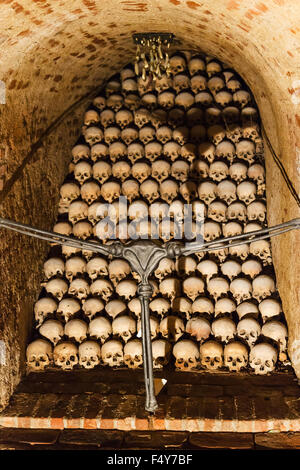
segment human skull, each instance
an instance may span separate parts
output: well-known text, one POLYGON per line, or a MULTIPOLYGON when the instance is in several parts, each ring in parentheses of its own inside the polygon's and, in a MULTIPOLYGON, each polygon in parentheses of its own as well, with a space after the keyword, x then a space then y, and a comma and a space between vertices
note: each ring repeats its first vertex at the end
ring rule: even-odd
POLYGON ((150 311, 159 315, 162 316, 166 314, 167 314, 171 307, 171 304, 167 299, 163 298, 155 298, 155 299, 151 301, 149 305, 150 311))
POLYGON ((123 129, 128 126, 132 123, 134 118, 132 112, 126 109, 122 109, 115 113, 115 121, 121 129, 123 129))
POLYGON ((109 147, 104 143, 97 143, 91 147, 91 159, 93 162, 97 162, 98 160, 107 158, 109 154, 109 147))
POLYGON ((45 284, 45 288, 47 292, 60 301, 67 292, 68 290, 68 286, 67 282, 62 279, 56 278, 54 278, 50 280, 45 284))
POLYGON ((199 159, 197 159, 192 162, 192 164, 190 170, 192 176, 203 179, 207 178, 209 173, 209 166, 203 161, 199 159))
POLYGON ((193 302, 192 307, 192 313, 195 314, 208 314, 209 316, 213 314, 214 312, 214 306, 213 302, 209 299, 205 297, 199 297, 193 302))
POLYGON ((264 167, 260 164, 253 164, 248 168, 248 172, 247 173, 249 178, 254 180, 258 185, 262 185, 265 181, 265 171, 264 167))
POLYGON ((145 145, 149 143, 155 139, 156 133, 155 129, 153 127, 149 126, 145 126, 139 130, 139 140, 145 145))
POLYGON ((175 54, 175 55, 171 57, 169 62, 170 66, 171 73, 174 75, 180 74, 184 72, 186 69, 187 65, 184 57, 175 54))
POLYGON ((164 144, 162 152, 164 156, 168 158, 173 162, 179 157, 181 150, 181 148, 179 144, 173 141, 170 141, 165 144, 164 144))
POLYGON ((249 359, 249 363, 255 374, 261 375, 265 375, 273 371, 275 367, 277 360, 278 354, 276 349, 271 345, 267 343, 261 343, 256 345, 251 349, 249 359))
POLYGON ((128 211, 128 215, 130 220, 139 221, 143 220, 148 214, 148 206, 146 202, 141 200, 136 200, 129 205, 128 211))
POLYGON ((242 272, 246 275, 251 277, 251 279, 253 279, 258 275, 259 275, 262 270, 262 266, 260 262, 256 260, 247 260, 249 261, 245 261, 242 265, 242 272))
POLYGON ((121 193, 121 188, 120 184, 112 181, 111 181, 104 183, 101 187, 101 195, 107 202, 111 204, 114 200, 119 198, 121 193))
POLYGON ((216 337, 214 338, 218 339, 223 342, 228 343, 229 340, 233 339, 236 333, 236 326, 234 322, 234 321, 227 317, 221 317, 223 318, 218 318, 212 322, 211 328, 212 330, 212 334, 216 337))
POLYGON ((259 259, 263 260, 263 264, 268 264, 272 263, 271 250, 271 246, 269 241, 265 239, 253 242, 250 243, 250 253, 255 256, 261 258, 259 259))
POLYGON ((126 94, 127 94, 138 91, 137 83, 135 79, 133 78, 128 78, 122 81, 122 91, 126 94))
POLYGON ((82 300, 86 299, 90 291, 90 287, 88 283, 88 282, 83 279, 78 278, 74 278, 76 279, 73 279, 69 286, 68 292, 69 294, 74 296, 80 300, 82 300))
POLYGON ((104 130, 104 139, 105 143, 109 145, 109 154, 111 154, 111 150, 115 150, 114 155, 115 153, 115 158, 117 158, 118 153, 123 154, 126 150, 122 145, 118 145, 111 148, 110 148, 113 143, 121 144, 120 143, 121 135, 121 131, 119 127, 113 126, 109 126, 111 127, 106 127, 104 130))
POLYGON ((252 283, 253 289, 253 297, 259 302, 261 302, 267 297, 274 293, 276 289, 274 280, 269 276, 267 275, 260 275, 254 279, 252 283))
POLYGON ((207 89, 207 81, 205 76, 201 75, 193 75, 190 81, 190 85, 191 89, 196 96, 198 93, 207 89))
POLYGON ((54 258, 49 258, 44 264, 44 271, 45 277, 47 280, 55 276, 62 276, 64 273, 65 266, 63 261, 62 259, 57 257, 52 257, 54 258))
MULTIPOLYGON (((131 317, 127 315, 122 315, 115 318, 114 319, 112 323, 112 327, 113 335, 115 335, 121 337, 126 344, 132 337, 136 332, 136 321, 131 317)), ((126 358, 125 361, 126 363, 126 358)))
POLYGON ((171 274, 175 271, 175 265, 174 261, 168 258, 163 258, 159 263, 155 271, 154 272, 155 277, 161 280, 171 274))
POLYGON ((185 329, 185 327, 184 323, 182 319, 174 315, 170 315, 161 320, 160 325, 160 332, 164 338, 168 339, 168 341, 173 342, 177 342, 181 337, 184 333, 185 329))
POLYGON ((254 345, 258 338, 261 333, 261 329, 260 325, 257 320, 251 317, 249 317, 241 319, 237 325, 237 335, 241 338, 246 341, 249 346, 251 347, 254 345))
POLYGON ((221 271, 223 275, 227 276, 230 280, 231 281, 240 274, 242 270, 241 265, 237 262, 233 260, 229 260, 227 261, 221 265, 221 271))
POLYGON ((205 286, 203 280, 195 276, 193 276, 184 280, 182 283, 183 292, 193 301, 201 294, 204 293, 204 288, 205 286))
POLYGON ((57 343, 62 337, 64 333, 64 328, 62 324, 62 323, 57 320, 53 320, 51 319, 46 321, 40 326, 39 331, 40 334, 49 340, 55 345, 57 344, 57 343))
POLYGON ((237 194, 240 200, 244 202, 247 206, 248 205, 255 200, 256 192, 256 185, 253 183, 249 181, 245 181, 237 185, 237 194))
POLYGON ((93 232, 93 228, 91 224, 89 222, 85 221, 80 221, 73 225, 73 233, 75 237, 80 239, 85 240, 89 238, 92 234, 93 232))
POLYGON ((228 298, 220 298, 215 304, 215 317, 217 317, 220 315, 226 315, 230 314, 230 315, 236 310, 236 306, 235 302, 228 298))
POLYGON ((67 207, 71 204, 71 202, 75 200, 80 197, 80 189, 78 185, 70 182, 71 183, 66 183, 62 185, 60 189, 61 203, 67 207))
POLYGON ((129 300, 135 296, 137 289, 137 283, 133 280, 122 280, 122 281, 118 283, 115 290, 118 295, 122 298, 129 300))
POLYGON ((167 340, 163 339, 159 339, 152 342, 153 369, 159 369, 163 368, 164 365, 168 364, 170 357, 171 353, 171 349, 172 349, 170 344, 167 340))
POLYGON ((287 347, 287 343, 288 333, 286 326, 280 322, 275 320, 271 320, 264 324, 261 331, 262 335, 273 340, 278 344, 280 352, 279 357, 279 361, 283 361, 287 359, 286 351, 287 347))
POLYGON ((173 87, 177 93, 179 93, 190 88, 190 81, 189 77, 185 74, 178 74, 174 77, 173 82, 173 87))
POLYGON ((200 360, 201 366, 209 370, 213 371, 219 369, 223 366, 223 346, 216 341, 210 340, 200 345, 200 360))
POLYGON ((55 346, 53 353, 54 361, 55 365, 59 366, 64 370, 71 370, 77 365, 79 361, 78 354, 78 349, 76 345, 70 342, 66 341, 55 346))
POLYGON ((190 334, 193 337, 199 342, 201 343, 207 339, 210 336, 211 332, 211 327, 209 321, 204 318, 200 317, 194 317, 190 319, 189 319, 186 325, 186 333, 190 334))
POLYGON ((205 279, 208 282, 210 279, 218 274, 218 265, 214 261, 207 259, 209 260, 204 260, 199 263, 198 262, 197 269, 200 273, 205 279))
POLYGON ((251 123, 253 124, 247 123, 243 125, 243 136, 245 139, 249 139, 255 142, 260 140, 261 136, 260 135, 259 125, 256 123, 251 123))
POLYGON ((62 318, 63 318, 65 322, 67 322, 79 312, 81 308, 80 302, 78 300, 71 298, 65 298, 60 301, 58 306, 57 309, 57 315, 62 318))
POLYGON ((112 333, 112 329, 111 322, 105 317, 97 317, 93 319, 90 322, 88 329, 89 336, 92 338, 96 338, 98 340, 103 344, 109 337, 112 333))
POLYGON ((86 270, 90 278, 90 279, 94 280, 98 278, 96 277, 101 277, 109 275, 108 274, 108 265, 107 261, 103 258, 97 256, 93 258, 88 262, 86 266, 86 270))
POLYGON ((113 110, 113 111, 117 112, 122 108, 124 101, 123 96, 117 93, 114 93, 109 96, 106 102, 107 106, 113 110))
POLYGON ((212 105, 213 101, 213 97, 212 94, 206 91, 204 91, 197 93, 197 95, 195 97, 195 104, 197 105, 204 106, 208 106, 212 105))
POLYGON ((254 162, 256 151, 254 143, 250 141, 246 140, 242 140, 236 143, 236 151, 237 157, 246 161, 250 164, 254 162))
POLYGON ((155 200, 159 198, 159 186, 157 182, 151 179, 146 179, 140 186, 140 192, 143 197, 147 200, 149 204, 152 204, 155 200))
POLYGON ((193 257, 191 256, 182 256, 177 258, 176 263, 176 270, 180 276, 188 276, 191 274, 195 273, 197 267, 197 263, 193 257))
POLYGON ((207 131, 207 135, 210 141, 216 146, 222 142, 226 135, 225 128, 221 125, 218 124, 208 127, 207 131))
POLYGON ((197 151, 196 152, 196 147, 195 145, 191 143, 187 143, 182 146, 180 151, 180 155, 182 158, 190 163, 192 163, 196 157, 197 151))
POLYGON ((255 303, 245 301, 238 305, 236 309, 240 320, 244 318, 252 317, 254 318, 258 318, 259 311, 255 303))
POLYGON ((80 145, 75 145, 72 149, 71 154, 72 152, 72 160, 75 164, 79 162, 81 160, 85 160, 89 159, 90 155, 90 148, 86 145, 78 144, 80 145))
POLYGON ((144 182, 151 174, 151 168, 148 164, 139 162, 133 165, 131 169, 132 176, 139 181, 140 184, 144 182))
POLYGON ((132 127, 127 127, 121 131, 121 137, 123 141, 126 145, 129 145, 139 138, 139 134, 138 130, 132 127))
POLYGON ((87 335, 88 328, 87 323, 80 319, 70 319, 65 325, 64 330, 64 334, 70 338, 70 339, 74 339, 76 342, 80 343, 86 339, 87 335))
POLYGON ((37 339, 29 344, 27 347, 26 352, 27 366, 31 369, 35 371, 42 371, 52 363, 53 358, 52 349, 52 345, 47 341, 43 339, 37 339))
POLYGON ((217 222, 225 222, 227 219, 226 215, 227 209, 227 205, 219 201, 216 201, 209 204, 208 209, 207 216, 211 219, 217 222))
POLYGON ((221 228, 218 222, 205 222, 204 225, 204 239, 206 242, 215 240, 221 236, 221 228))
POLYGON ((199 184, 198 188, 198 192, 199 198, 203 201, 208 205, 210 204, 216 199, 217 195, 217 185, 212 182, 206 181, 199 184))
POLYGON ((83 311, 85 316, 91 321, 95 316, 103 311, 105 305, 103 301, 97 298, 95 298, 91 297, 84 302, 82 308, 83 311))
POLYGON ((68 210, 68 216, 69 220, 73 225, 80 221, 85 220, 88 216, 88 208, 89 208, 88 204, 82 201, 78 200, 71 203, 68 210))
POLYGON ((240 183, 246 179, 247 177, 247 166, 242 163, 234 163, 234 164, 230 166, 229 171, 230 177, 235 181, 238 183, 240 183))
POLYGON ((229 171, 228 167, 225 163, 220 161, 216 161, 211 164, 209 170, 209 176, 212 180, 220 182, 221 181, 225 179, 228 175, 229 171))
POLYGON ((242 369, 247 367, 248 361, 248 351, 246 346, 238 341, 235 341, 225 345, 224 350, 224 366, 228 368, 232 372, 238 372, 242 369))
POLYGON ((100 364, 101 353, 101 349, 97 342, 95 341, 88 340, 80 344, 78 349, 79 359, 79 365, 80 365, 87 369, 92 369, 96 366, 100 364))
POLYGON ((137 143, 133 143, 128 146, 128 157, 132 164, 133 164, 138 160, 144 157, 144 148, 141 144, 137 143))
POLYGON ((172 180, 168 179, 163 181, 160 185, 160 194, 162 199, 168 203, 171 204, 172 202, 176 197, 178 193, 179 188, 177 183, 172 180))
POLYGON ((91 146, 102 141, 103 137, 103 132, 100 128, 93 126, 86 128, 83 132, 84 137, 86 142, 87 143, 91 146))
POLYGON ((263 321, 264 322, 279 316, 282 311, 282 309, 279 301, 275 299, 269 298, 271 299, 266 299, 261 302, 258 307, 259 310, 261 314, 263 321))
POLYGON ((123 347, 121 342, 117 340, 109 340, 102 345, 101 352, 101 358, 104 365, 107 365, 111 367, 117 367, 122 365, 124 361, 123 348, 123 347))
MULTIPOLYGON (((53 230, 54 233, 57 233, 61 235, 70 236, 72 233, 73 229, 71 224, 67 222, 59 222, 54 225, 53 230)), ((55 246, 55 243, 51 243, 51 245, 55 246)))
MULTIPOLYGON (((233 143, 225 140, 216 145, 215 154, 217 157, 222 158, 226 158, 231 164, 233 161, 236 153, 236 149, 233 143)), ((227 169, 227 171, 223 165, 223 169, 225 169, 226 175, 227 177, 229 171, 227 166, 226 164, 227 169)), ((216 163, 220 163, 222 162, 218 162, 216 163)), ((225 163, 222 164, 225 165, 225 163)))
MULTIPOLYGON (((127 162, 123 161, 117 161, 112 167, 112 173, 113 177, 118 179, 122 181, 122 182, 126 180, 130 175, 131 171, 131 167, 127 162)), ((98 162, 101 163, 105 163, 103 162, 98 162)), ((107 180, 105 178, 105 180, 103 182, 107 180)))
POLYGON ((67 260, 65 264, 65 269, 66 277, 70 283, 75 277, 79 275, 83 275, 86 271, 86 261, 80 257, 75 256, 67 260))
POLYGON ((239 304, 244 301, 250 299, 252 296, 252 286, 251 282, 247 279, 241 278, 235 278, 230 284, 230 291, 232 294, 237 303, 239 304))
POLYGON ((264 203, 259 201, 253 201, 253 202, 249 204, 247 208, 247 212, 248 220, 257 220, 263 222, 265 221, 266 215, 266 207, 264 203))
POLYGON ((171 169, 171 173, 172 177, 182 182, 184 182, 188 179, 189 173, 189 165, 187 162, 180 160, 176 160, 172 165, 171 169))
POLYGON ((176 125, 182 125, 186 122, 189 128, 199 124, 203 123, 204 118, 204 114, 203 112, 200 108, 196 107, 191 107, 185 114, 183 110, 178 110, 182 112, 182 117, 181 121, 176 125))
POLYGON ((237 189, 236 184, 229 180, 222 180, 217 186, 217 190, 216 190, 218 197, 222 200, 224 200, 227 204, 231 204, 232 202, 236 200, 237 196, 236 195, 237 189))
POLYGON ((197 368, 199 363, 200 356, 198 348, 195 342, 187 339, 183 339, 174 345, 173 350, 173 354, 176 359, 175 363, 175 367, 181 370, 189 371, 197 368))
POLYGON ((163 153, 163 149, 162 144, 156 141, 152 141, 152 142, 146 144, 145 147, 145 155, 147 159, 151 162, 153 162, 163 153))
POLYGON ((163 92, 158 95, 157 101, 158 99, 158 104, 163 108, 168 110, 174 107, 175 99, 175 95, 173 92, 169 91, 165 91, 163 92))
POLYGON ((105 302, 109 301, 108 300, 111 296, 113 292, 113 286, 110 281, 109 281, 105 279, 96 279, 90 286, 90 291, 92 295, 102 297, 105 302))
POLYGON ((242 138, 242 128, 236 123, 230 123, 232 124, 228 124, 226 128, 226 138, 230 140, 234 143, 237 144, 242 138))
POLYGON ((172 78, 165 74, 162 74, 160 78, 159 76, 155 81, 155 89, 158 93, 162 93, 162 92, 167 90, 172 87, 172 78))
POLYGON ((233 95, 233 100, 235 104, 241 106, 239 107, 243 108, 251 101, 251 97, 249 93, 247 91, 243 90, 237 90, 233 95))
POLYGON ((135 199, 139 197, 139 185, 137 181, 130 179, 129 179, 122 183, 122 194, 128 199, 130 203, 135 199))
POLYGON ((205 71, 205 62, 199 57, 193 57, 188 63, 188 68, 191 76, 193 76, 201 72, 205 71))
POLYGON ((89 181, 84 183, 81 187, 81 196, 84 201, 89 204, 89 205, 95 201, 99 198, 101 193, 101 189, 99 185, 94 181, 89 181))
POLYGON ((114 319, 119 315, 124 314, 127 308, 125 302, 119 299, 113 299, 115 300, 110 300, 110 301, 106 303, 105 310, 108 315, 114 319))
POLYGON ((75 165, 74 170, 74 176, 77 181, 81 184, 83 183, 90 178, 91 178, 92 174, 92 167, 88 162, 84 161, 81 161, 75 165))
POLYGON ((235 202, 235 203, 230 204, 227 209, 227 216, 229 220, 237 220, 243 222, 247 221, 247 209, 245 205, 243 203, 239 202, 235 202))
POLYGON ((135 369, 141 366, 143 362, 143 351, 142 344, 141 340, 137 339, 132 339, 125 344, 124 349, 124 362, 129 368, 134 369, 135 369))
POLYGON ((161 294, 171 300, 174 300, 174 298, 180 296, 180 283, 179 279, 173 277, 169 277, 169 278, 164 279, 160 282, 159 286, 159 290, 161 294))
POLYGON ((203 142, 198 146, 198 150, 199 156, 205 159, 210 163, 211 163, 214 161, 215 155, 215 149, 216 151, 215 145, 209 142, 203 142))
POLYGON ((34 304, 34 313, 36 322, 38 322, 37 328, 40 326, 47 317, 53 315, 57 309, 57 302, 53 299, 49 297, 44 297, 40 299, 34 304))
POLYGON ((175 103, 179 108, 183 108, 185 111, 192 107, 193 106, 195 102, 195 98, 193 94, 185 91, 178 94, 175 98, 175 103))
POLYGON ((231 237, 236 236, 242 234, 243 230, 243 229, 240 223, 231 221, 223 225, 223 233, 225 237, 231 237))

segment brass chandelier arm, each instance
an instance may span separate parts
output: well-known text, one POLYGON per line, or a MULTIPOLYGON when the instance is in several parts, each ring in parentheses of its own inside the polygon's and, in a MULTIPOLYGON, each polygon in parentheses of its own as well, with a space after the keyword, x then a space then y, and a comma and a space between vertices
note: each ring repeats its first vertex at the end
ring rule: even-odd
POLYGON ((300 218, 297 218, 285 223, 270 227, 260 230, 250 232, 239 235, 228 237, 207 243, 197 242, 186 243, 181 249, 181 254, 185 256, 195 253, 200 252, 208 252, 227 248, 237 246, 244 244, 251 243, 268 238, 282 234, 295 229, 300 229, 300 218))

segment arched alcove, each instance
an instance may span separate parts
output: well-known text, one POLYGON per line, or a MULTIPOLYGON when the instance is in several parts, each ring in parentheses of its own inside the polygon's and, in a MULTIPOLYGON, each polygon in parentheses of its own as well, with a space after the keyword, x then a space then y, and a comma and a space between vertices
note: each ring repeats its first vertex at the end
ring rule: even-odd
MULTIPOLYGON (((176 1, 153 3, 87 2, 73 2, 71 8, 59 4, 52 6, 43 3, 27 2, 27 6, 17 6, 10 1, 3 6, 2 79, 6 86, 6 104, 1 106, 1 166, 5 178, 0 197, 2 216, 47 229, 54 224, 60 186, 66 173, 71 148, 79 128, 83 112, 89 99, 85 95, 100 87, 114 73, 135 57, 131 35, 136 32, 151 30, 175 32, 178 42, 175 48, 199 50, 218 58, 236 70, 252 90, 266 131, 297 190, 299 186, 297 166, 298 147, 297 56, 298 32, 296 24, 300 15, 300 8, 296 1, 287 5, 284 1, 274 1, 267 5, 253 2, 182 2, 176 1)), ((29 331, 32 308, 47 247, 44 243, 25 239, 15 234, 2 233, 1 278, 1 330, 6 349, 6 362, 1 371, 1 402, 5 403, 18 382, 24 368, 21 364, 29 331)), ((300 325, 295 314, 299 305, 299 273, 295 257, 299 243, 299 234, 293 232, 272 240, 274 262, 279 290, 290 331, 289 350, 294 369, 299 377, 300 358, 299 351, 300 325)), ((266 153, 269 226, 297 217, 299 212, 266 146, 266 153)))

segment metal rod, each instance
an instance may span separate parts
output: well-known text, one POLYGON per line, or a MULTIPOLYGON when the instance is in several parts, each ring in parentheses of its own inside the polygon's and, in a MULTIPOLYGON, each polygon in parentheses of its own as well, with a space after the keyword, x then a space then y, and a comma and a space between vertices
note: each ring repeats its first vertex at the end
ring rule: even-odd
POLYGON ((146 411, 154 413, 158 406, 155 396, 154 388, 153 365, 152 348, 151 337, 150 320, 149 301, 153 290, 150 284, 140 283, 138 290, 139 297, 141 304, 141 315, 142 337, 143 352, 144 372, 145 381, 146 397, 146 402, 145 407, 146 411))

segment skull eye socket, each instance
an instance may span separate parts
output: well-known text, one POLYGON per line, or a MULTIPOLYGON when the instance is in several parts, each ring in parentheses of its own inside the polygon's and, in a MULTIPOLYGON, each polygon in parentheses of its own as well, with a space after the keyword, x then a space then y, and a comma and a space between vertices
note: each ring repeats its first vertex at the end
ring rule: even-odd
POLYGON ((107 355, 106 353, 106 358, 109 359, 113 356, 111 355, 113 354, 109 353, 107 355))
POLYGON ((177 358, 177 363, 180 364, 181 364, 185 361, 184 360, 183 358, 179 358, 178 360, 177 358))
POLYGON ((70 357, 70 361, 74 362, 75 360, 75 356, 73 355, 71 356, 70 357))

